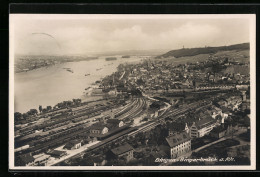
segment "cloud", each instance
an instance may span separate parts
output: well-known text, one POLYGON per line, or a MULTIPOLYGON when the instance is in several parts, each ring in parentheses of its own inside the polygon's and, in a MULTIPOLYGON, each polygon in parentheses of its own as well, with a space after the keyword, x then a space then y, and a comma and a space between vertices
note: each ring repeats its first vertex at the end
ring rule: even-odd
POLYGON ((126 20, 98 20, 84 20, 80 21, 66 20, 61 21, 57 20, 26 21, 17 23, 15 33, 15 49, 16 53, 60 54, 86 54, 90 52, 116 51, 125 50, 138 50, 161 49, 174 49, 181 48, 183 45, 188 48, 196 47, 226 45, 237 43, 248 42, 249 40, 249 27, 245 20, 220 19, 216 20, 171 20, 157 19, 146 21, 141 19, 128 21, 126 20), (30 36, 31 33, 46 33, 52 35, 60 45, 60 50, 55 44, 54 40, 41 36, 30 36))
POLYGON ((167 45, 180 48, 180 45, 185 45, 188 47, 197 47, 214 42, 220 34, 220 29, 214 26, 209 25, 205 24, 202 25, 198 24, 188 23, 176 28, 175 28, 169 31, 160 33, 159 35, 160 41, 163 43, 160 45, 167 45))

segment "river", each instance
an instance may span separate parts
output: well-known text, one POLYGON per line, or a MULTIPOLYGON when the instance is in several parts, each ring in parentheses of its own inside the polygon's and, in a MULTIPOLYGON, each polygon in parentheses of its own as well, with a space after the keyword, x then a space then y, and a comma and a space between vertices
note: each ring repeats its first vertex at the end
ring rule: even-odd
POLYGON ((44 107, 49 105, 53 106, 60 102, 67 100, 71 100, 74 98, 86 98, 84 92, 87 87, 91 86, 91 84, 100 79, 115 72, 118 65, 120 64, 127 63, 139 62, 143 59, 141 57, 121 58, 121 56, 116 56, 118 60, 106 61, 105 58, 107 57, 101 57, 95 60, 75 62, 70 62, 59 64, 30 71, 21 73, 15 73, 14 80, 14 94, 15 100, 14 111, 23 113, 33 108, 37 110, 40 104, 44 107), (74 73, 68 71, 64 68, 70 68, 74 73))

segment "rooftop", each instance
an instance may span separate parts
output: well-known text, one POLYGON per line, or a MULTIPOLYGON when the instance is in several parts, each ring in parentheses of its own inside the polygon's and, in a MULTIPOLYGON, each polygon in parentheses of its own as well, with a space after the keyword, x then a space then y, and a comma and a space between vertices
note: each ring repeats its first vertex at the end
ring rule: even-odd
POLYGON ((96 130, 102 130, 107 126, 105 124, 101 123, 95 123, 97 124, 93 124, 90 128, 96 130))
POLYGON ((217 121, 210 117, 206 117, 204 118, 199 120, 195 122, 195 125, 199 128, 197 129, 201 129, 207 126, 215 123, 217 121))
POLYGON ((188 134, 184 131, 180 133, 176 133, 171 136, 166 137, 166 139, 170 147, 174 147, 185 142, 190 140, 190 138, 188 134))
POLYGON ((107 123, 114 124, 119 124, 121 121, 117 119, 109 119, 108 118, 107 123))
POLYGON ((81 140, 74 140, 70 141, 70 143, 75 145, 76 144, 82 143, 81 142, 81 140))
POLYGON ((223 124, 219 126, 213 128, 211 132, 214 133, 220 133, 221 132, 226 131, 226 130, 228 127, 228 125, 226 124, 223 125, 223 124))
POLYGON ((127 143, 123 145, 118 147, 111 150, 115 155, 119 155, 134 149, 132 146, 127 143))
POLYGON ((47 155, 45 154, 39 157, 40 158, 35 159, 35 162, 40 162, 40 161, 48 159, 50 156, 51 155, 47 155))
POLYGON ((81 142, 81 140, 73 140, 69 142, 62 148, 69 149, 73 147, 73 146, 81 142))
POLYGON ((65 151, 53 150, 49 152, 48 153, 48 154, 57 156, 61 156, 62 154, 67 153, 65 151))

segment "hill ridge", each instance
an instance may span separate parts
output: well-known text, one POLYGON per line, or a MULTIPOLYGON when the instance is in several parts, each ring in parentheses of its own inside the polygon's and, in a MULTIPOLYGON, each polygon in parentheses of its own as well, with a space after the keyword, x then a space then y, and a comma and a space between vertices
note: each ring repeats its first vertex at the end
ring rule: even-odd
POLYGON ((249 43, 240 43, 242 44, 237 44, 226 46, 211 47, 197 48, 184 48, 180 49, 172 50, 166 53, 155 57, 157 59, 172 57, 178 58, 181 57, 189 56, 193 56, 201 54, 213 54, 219 51, 237 50, 245 50, 250 48, 250 47, 249 43))

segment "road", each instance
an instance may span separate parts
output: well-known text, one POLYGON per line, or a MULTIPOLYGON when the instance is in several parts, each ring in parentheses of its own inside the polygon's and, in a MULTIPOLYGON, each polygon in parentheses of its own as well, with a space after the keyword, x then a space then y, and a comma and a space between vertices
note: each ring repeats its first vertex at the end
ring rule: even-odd
POLYGON ((124 77, 125 73, 125 70, 119 79, 120 80, 124 77))
MULTIPOLYGON (((192 151, 193 152, 197 152, 206 148, 217 143, 225 140, 228 139, 232 138, 232 135, 228 135, 230 136, 226 136, 215 141, 200 147, 192 151)), ((242 129, 238 131, 233 133, 233 139, 238 139, 236 140, 241 141, 241 138, 240 140, 237 136, 241 134, 246 132, 248 130, 244 129, 242 129)), ((247 144, 249 143, 245 142, 242 140, 243 143, 242 144, 242 145, 247 144)), ((241 143, 240 144, 241 146, 241 143)))

